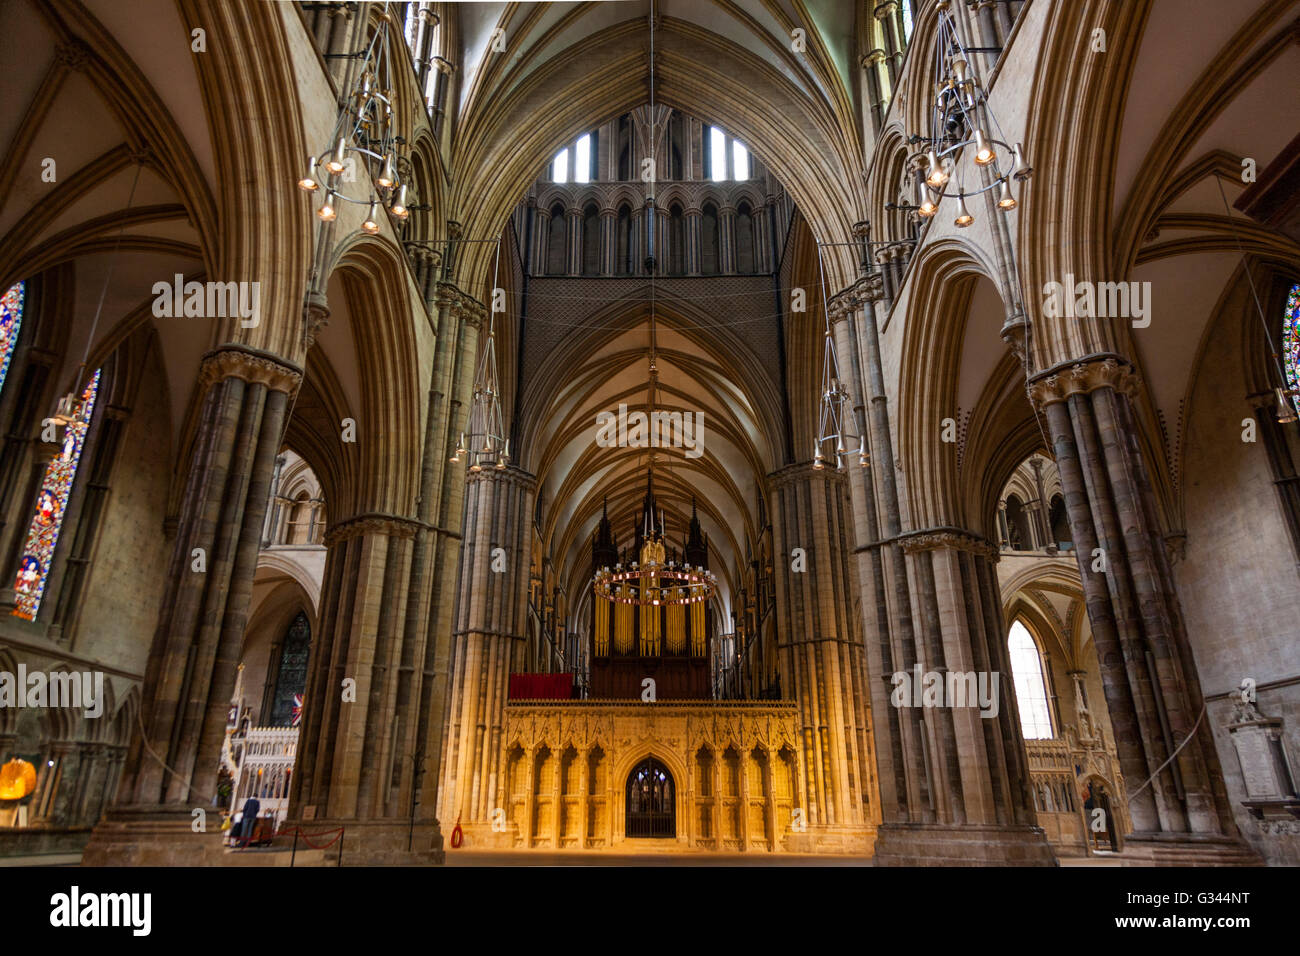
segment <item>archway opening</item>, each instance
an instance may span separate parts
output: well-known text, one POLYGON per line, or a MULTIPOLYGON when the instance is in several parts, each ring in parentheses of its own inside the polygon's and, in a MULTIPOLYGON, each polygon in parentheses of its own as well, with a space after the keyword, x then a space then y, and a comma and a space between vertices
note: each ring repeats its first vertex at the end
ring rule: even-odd
POLYGON ((650 757, 638 764, 629 774, 626 785, 626 820, 625 833, 628 838, 672 838, 676 836, 675 817, 675 787, 673 778, 669 770, 655 758, 650 757))

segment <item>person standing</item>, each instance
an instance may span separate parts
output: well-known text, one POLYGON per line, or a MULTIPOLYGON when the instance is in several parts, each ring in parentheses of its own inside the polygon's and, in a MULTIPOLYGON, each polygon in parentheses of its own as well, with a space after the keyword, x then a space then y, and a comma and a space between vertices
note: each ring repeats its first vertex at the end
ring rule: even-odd
POLYGON ((242 819, 241 846, 247 846, 253 835, 260 808, 260 802, 255 795, 250 795, 243 806, 242 819))

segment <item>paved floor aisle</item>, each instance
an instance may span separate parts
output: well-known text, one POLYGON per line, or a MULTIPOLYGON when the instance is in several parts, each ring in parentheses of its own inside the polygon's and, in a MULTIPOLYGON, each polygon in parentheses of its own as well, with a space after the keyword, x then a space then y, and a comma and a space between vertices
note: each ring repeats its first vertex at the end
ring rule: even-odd
POLYGON ((646 853, 639 854, 573 851, 554 852, 538 851, 480 851, 447 849, 446 865, 456 867, 495 866, 601 866, 668 867, 681 866, 704 867, 774 866, 783 867, 862 867, 871 865, 870 857, 852 856, 788 854, 646 853))

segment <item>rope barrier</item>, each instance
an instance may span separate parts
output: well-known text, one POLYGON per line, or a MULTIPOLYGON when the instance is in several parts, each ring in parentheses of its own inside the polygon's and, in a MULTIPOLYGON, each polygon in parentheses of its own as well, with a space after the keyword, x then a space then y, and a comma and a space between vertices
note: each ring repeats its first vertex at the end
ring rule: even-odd
POLYGON ((1127 798, 1131 800, 1151 783, 1165 767, 1169 765, 1188 742, 1194 737, 1206 711, 1207 704, 1203 704, 1201 711, 1195 723, 1185 739, 1178 746, 1164 763, 1153 772, 1141 786, 1127 794, 1127 798))
MULTIPOLYGON (((309 834, 305 833, 300 827, 294 826, 274 832, 271 837, 272 844, 276 839, 296 834, 311 849, 323 850, 332 846, 342 838, 345 832, 345 827, 340 827, 309 834), (335 834, 334 838, 325 843, 319 845, 312 842, 312 838, 319 838, 330 834, 335 834)), ((239 849, 247 848, 252 840, 252 836, 237 838, 239 849)))

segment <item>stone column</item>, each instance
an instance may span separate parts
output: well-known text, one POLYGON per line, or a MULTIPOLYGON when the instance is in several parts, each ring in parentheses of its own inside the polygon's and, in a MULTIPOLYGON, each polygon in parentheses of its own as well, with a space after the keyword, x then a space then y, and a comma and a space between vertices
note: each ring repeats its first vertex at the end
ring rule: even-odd
POLYGON ((434 393, 430 398, 431 435, 425 445, 431 449, 425 465, 428 483, 422 482, 420 514, 424 516, 425 500, 429 501, 428 519, 433 525, 428 544, 428 563, 418 609, 419 622, 407 626, 427 626, 428 638, 418 662, 420 669, 420 700, 430 702, 421 708, 418 745, 423 773, 420 781, 417 818, 435 820, 440 786, 452 651, 452 632, 458 579, 455 571, 460 563, 466 475, 463 465, 449 463, 450 452, 466 424, 481 330, 486 322, 487 310, 481 303, 448 284, 439 288, 438 310, 440 330, 446 330, 447 348, 440 339, 435 361, 434 393))
POLYGON ((609 207, 600 209, 600 276, 611 276, 615 274, 617 249, 616 222, 617 213, 615 209, 609 207))
POLYGON ((566 210, 568 244, 566 261, 568 274, 572 276, 582 275, 582 209, 575 207, 571 207, 566 210))
POLYGON ((896 85, 898 72, 901 66, 904 53, 904 44, 897 25, 897 8, 898 0, 884 0, 875 6, 873 14, 881 23, 882 30, 888 51, 887 63, 891 88, 896 85))
POLYGON ((589 818, 589 797, 588 792, 590 785, 590 759, 592 748, 588 747, 578 752, 578 758, 581 762, 579 769, 579 825, 578 848, 584 850, 587 846, 587 838, 589 818))
POLYGON ((275 540, 280 514, 280 507, 279 484, 284 461, 284 456, 277 456, 270 487, 271 504, 264 523, 261 545, 264 548, 268 546, 275 540))
POLYGON ((869 845, 875 796, 869 791, 874 758, 867 732, 866 672, 860 619, 854 610, 848 539, 850 511, 845 475, 831 468, 819 469, 807 463, 791 465, 769 476, 779 619, 778 626, 783 663, 783 686, 789 687, 798 701, 807 799, 803 809, 810 831, 797 839, 814 847, 820 841, 844 845, 869 845))
POLYGON ((856 404, 852 412, 859 431, 868 434, 871 468, 849 467, 855 507, 859 586, 866 630, 874 741, 880 760, 881 819, 875 850, 878 865, 1052 864, 1052 852, 1034 821, 1024 749, 1018 726, 993 562, 997 549, 959 528, 904 531, 874 304, 883 298, 886 284, 873 272, 830 300, 833 328, 851 402, 858 393, 869 397, 869 411, 856 404), (998 674, 997 707, 981 718, 979 707, 924 707, 922 702, 895 697, 895 689, 914 686, 925 672, 937 672, 945 682, 948 671, 984 675, 986 690, 998 674))
POLYGON ((1053 443, 1122 773, 1130 790, 1129 816, 1136 831, 1126 840, 1125 853, 1152 862, 1243 862, 1252 858, 1234 826, 1209 725, 1202 718, 1204 703, 1164 545, 1160 524, 1133 417, 1131 397, 1140 386, 1127 359, 1103 353, 1047 369, 1031 378, 1031 398, 1046 415, 1053 443))
POLYGON ((525 830, 523 834, 522 847, 531 848, 533 844, 533 834, 535 827, 535 819, 537 800, 536 764, 539 751, 542 745, 531 747, 524 756, 527 761, 525 790, 526 800, 524 822, 525 830))
POLYGON ((702 209, 697 206, 690 206, 684 210, 686 241, 685 270, 687 275, 694 276, 700 275, 701 263, 702 209))
POLYGON ((719 274, 734 274, 736 270, 736 208, 729 204, 719 208, 719 274))
POLYGON ((751 848, 750 819, 750 807, 749 766, 751 759, 751 750, 746 746, 742 745, 739 749, 739 787, 740 819, 739 834, 742 852, 748 853, 751 848))
POLYGON ((550 228, 551 216, 549 210, 538 207, 534 238, 534 253, 535 273, 544 275, 547 271, 550 239, 550 228))
POLYGON ((460 589, 454 630, 444 754, 443 817, 449 819, 459 818, 468 843, 490 839, 491 795, 497 791, 496 782, 504 771, 503 727, 509 675, 516 645, 524 642, 527 635, 527 593, 535 478, 519 469, 486 467, 469 475, 464 515, 465 539, 458 576, 460 589))
POLYGON ((426 821, 410 836, 410 772, 414 750, 410 677, 412 649, 402 627, 413 592, 411 588, 413 542, 422 524, 411 518, 369 511, 333 524, 324 538, 328 551, 304 708, 307 718, 300 735, 291 798, 291 821, 310 828, 347 827, 350 857, 372 863, 404 860, 408 844, 429 851, 435 835, 426 821))
POLYGON ((768 834, 768 850, 776 850, 779 846, 779 836, 777 830, 776 805, 776 795, 774 786, 773 771, 774 761, 779 759, 778 755, 770 751, 765 751, 766 757, 763 773, 763 780, 765 791, 764 811, 768 834))
POLYGON ((193 861, 204 845, 190 829, 190 808, 210 806, 216 787, 218 749, 222 741, 242 643, 274 465, 282 439, 289 396, 301 383, 301 370, 274 356, 231 343, 206 354, 200 367, 199 387, 204 395, 163 599, 144 681, 140 715, 147 738, 134 735, 117 802, 92 835, 82 861, 90 865, 128 865, 193 861))

